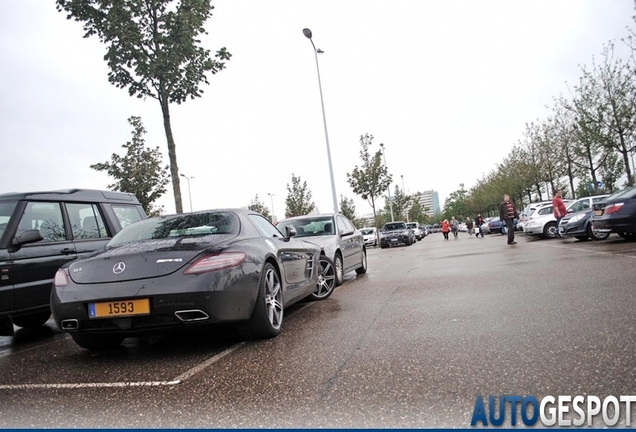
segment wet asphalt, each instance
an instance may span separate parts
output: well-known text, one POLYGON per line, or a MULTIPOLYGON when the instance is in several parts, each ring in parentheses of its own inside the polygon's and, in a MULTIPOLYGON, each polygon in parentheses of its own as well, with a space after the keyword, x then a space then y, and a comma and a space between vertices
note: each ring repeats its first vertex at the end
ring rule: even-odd
POLYGON ((348 274, 345 283, 326 301, 301 303, 287 309, 281 336, 266 341, 242 341, 232 328, 206 328, 146 339, 128 339, 120 349, 95 353, 78 348, 68 336, 59 332, 51 321, 37 331, 19 330, 14 338, 0 336, 0 427, 73 428, 162 428, 199 427, 212 428, 371 427, 380 428, 469 427, 477 395, 503 395, 612 395, 635 394, 636 315, 636 245, 613 236, 605 242, 581 242, 573 240, 531 240, 517 234, 518 245, 508 246, 504 237, 497 234, 475 239, 462 232, 458 240, 445 241, 436 233, 411 246, 368 250, 369 272, 365 275, 348 274))

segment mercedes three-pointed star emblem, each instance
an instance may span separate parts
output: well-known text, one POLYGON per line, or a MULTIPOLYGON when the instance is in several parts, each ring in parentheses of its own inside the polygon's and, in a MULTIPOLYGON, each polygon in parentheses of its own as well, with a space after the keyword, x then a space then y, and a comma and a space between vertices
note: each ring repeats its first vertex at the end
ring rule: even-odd
POLYGON ((119 262, 114 265, 113 270, 112 270, 114 274, 120 274, 125 270, 126 266, 124 262, 119 262))

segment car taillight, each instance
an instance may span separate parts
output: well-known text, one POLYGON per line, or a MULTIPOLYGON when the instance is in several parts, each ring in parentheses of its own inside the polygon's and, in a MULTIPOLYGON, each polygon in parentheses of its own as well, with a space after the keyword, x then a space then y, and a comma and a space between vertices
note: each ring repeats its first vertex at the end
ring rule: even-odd
POLYGON ((617 203, 615 204, 611 204, 606 207, 604 211, 604 214, 610 214, 615 213, 620 210, 620 208, 625 204, 623 203, 617 203))
POLYGON ((54 280, 54 284, 56 287, 60 287, 67 286, 69 282, 68 277, 65 271, 64 271, 60 269, 56 272, 54 280))
POLYGON ((188 267, 182 274, 197 274, 220 270, 233 267, 242 264, 246 258, 246 254, 242 252, 228 252, 205 256, 206 257, 201 258, 188 267))

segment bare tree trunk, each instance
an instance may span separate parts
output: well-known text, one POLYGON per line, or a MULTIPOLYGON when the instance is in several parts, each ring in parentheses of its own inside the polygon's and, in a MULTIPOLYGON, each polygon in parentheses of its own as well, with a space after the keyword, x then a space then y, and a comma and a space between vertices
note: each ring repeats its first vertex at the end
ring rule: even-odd
POLYGON ((175 144, 171 128, 169 108, 167 97, 162 96, 160 100, 163 116, 164 127, 167 140, 170 169, 172 179, 173 191, 175 202, 176 213, 183 213, 182 201, 178 168, 175 144))

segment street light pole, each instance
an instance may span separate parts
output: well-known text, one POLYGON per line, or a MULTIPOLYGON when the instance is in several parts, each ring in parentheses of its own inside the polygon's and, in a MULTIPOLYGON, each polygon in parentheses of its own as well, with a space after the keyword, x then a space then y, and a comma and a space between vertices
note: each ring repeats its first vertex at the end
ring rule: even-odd
POLYGON ((190 207, 190 212, 192 212, 193 211, 191 195, 190 180, 194 178, 194 176, 189 177, 183 174, 181 174, 179 175, 185 178, 186 178, 188 185, 188 191, 190 207))
POLYGON ((320 95, 325 135, 329 168, 330 174, 333 203, 334 213, 338 213, 338 204, 333 172, 330 149, 324 105, 318 60, 317 54, 324 52, 320 50, 317 50, 312 39, 312 33, 310 29, 306 28, 303 29, 303 33, 310 41, 312 45, 314 51, 317 69, 320 95))
POLYGON ((274 211, 274 207, 273 198, 274 194, 270 193, 268 193, 271 199, 272 215, 271 220, 272 224, 274 223, 275 215, 274 211))
MULTIPOLYGON (((393 214, 391 197, 390 190, 390 184, 387 189, 388 195, 389 204, 390 208, 391 216, 391 221, 394 222, 394 218, 393 214)), ((385 169, 387 168, 386 164, 386 160, 385 149, 383 142, 379 145, 381 146, 384 159, 384 165, 385 169)))

